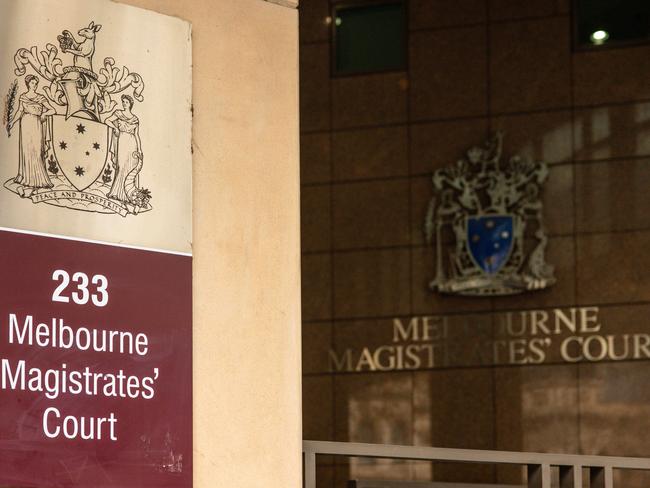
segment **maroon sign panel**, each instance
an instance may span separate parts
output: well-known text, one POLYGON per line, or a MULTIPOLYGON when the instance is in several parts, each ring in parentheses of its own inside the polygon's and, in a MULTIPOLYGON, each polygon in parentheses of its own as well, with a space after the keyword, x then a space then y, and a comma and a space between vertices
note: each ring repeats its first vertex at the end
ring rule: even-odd
POLYGON ((192 260, 189 256, 0 231, 0 487, 192 487, 192 260))

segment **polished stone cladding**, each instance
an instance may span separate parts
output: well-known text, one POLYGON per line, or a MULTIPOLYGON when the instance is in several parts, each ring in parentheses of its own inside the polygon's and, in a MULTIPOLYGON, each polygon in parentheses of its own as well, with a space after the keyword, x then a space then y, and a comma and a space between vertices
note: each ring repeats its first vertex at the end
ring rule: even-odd
MULTIPOLYGON (((585 51, 572 51, 570 0, 409 0, 408 71, 341 77, 330 77, 330 1, 302 0, 300 8, 303 362, 304 438, 309 439, 505 450, 650 457, 650 361, 633 360, 569 363, 554 359, 539 365, 454 365, 450 367, 396 371, 329 372, 328 351, 386 344, 394 317, 470 315, 473 325, 463 331, 468 345, 493 333, 494 316, 510 311, 596 306, 606 334, 650 333, 650 44, 585 51), (516 154, 548 162, 550 173, 543 192, 544 213, 549 241, 546 260, 555 266, 556 285, 546 290, 509 297, 481 298, 440 296, 426 287, 434 272, 434 251, 424 243, 423 222, 432 193, 431 172, 456 162, 470 146, 479 145, 498 129, 504 132, 504 159, 516 154)), ((319 488, 340 488, 351 478, 521 483, 523 472, 508 466, 501 467, 342 459, 325 456, 318 463, 319 488)), ((627 488, 649 486, 650 474, 615 474, 615 481, 627 488)))

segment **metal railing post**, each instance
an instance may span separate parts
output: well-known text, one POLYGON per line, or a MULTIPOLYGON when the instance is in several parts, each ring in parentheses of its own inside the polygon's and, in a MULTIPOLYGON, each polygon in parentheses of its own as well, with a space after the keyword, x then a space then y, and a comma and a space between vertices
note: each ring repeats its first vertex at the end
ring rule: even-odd
POLYGON ((613 488, 613 470, 611 466, 607 466, 603 467, 590 467, 590 488, 613 488))
POLYGON ((578 465, 574 465, 572 466, 559 466, 560 482, 560 488, 582 488, 582 466, 578 465))
POLYGON ((560 466, 560 488, 582 488, 582 466, 578 465, 572 466, 560 466))
POLYGON ((528 488, 551 488, 551 469, 550 465, 546 464, 529 464, 527 468, 528 478, 528 482, 527 484, 528 488))
POLYGON ((303 453, 304 465, 304 477, 303 484, 304 488, 316 488, 316 453, 312 451, 306 451, 303 453))

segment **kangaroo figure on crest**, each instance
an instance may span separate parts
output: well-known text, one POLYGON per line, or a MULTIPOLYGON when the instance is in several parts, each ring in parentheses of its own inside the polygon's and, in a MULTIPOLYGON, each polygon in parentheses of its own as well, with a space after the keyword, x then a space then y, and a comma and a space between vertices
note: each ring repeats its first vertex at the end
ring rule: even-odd
POLYGON ((83 38, 82 42, 77 41, 71 32, 67 30, 63 31, 62 35, 58 36, 59 41, 63 52, 74 55, 74 66, 92 71, 92 62, 95 51, 95 45, 96 33, 100 31, 102 25, 95 25, 92 20, 88 27, 80 29, 77 33, 83 38))

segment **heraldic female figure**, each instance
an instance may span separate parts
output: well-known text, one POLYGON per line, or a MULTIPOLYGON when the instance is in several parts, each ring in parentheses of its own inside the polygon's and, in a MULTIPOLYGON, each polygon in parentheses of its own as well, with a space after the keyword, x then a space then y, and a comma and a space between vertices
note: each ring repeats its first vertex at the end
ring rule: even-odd
POLYGON ((134 196, 138 189, 138 183, 137 178, 143 164, 143 157, 139 132, 139 119, 131 112, 134 102, 133 98, 125 94, 121 98, 123 110, 117 111, 104 122, 114 129, 110 150, 116 172, 110 192, 108 196, 124 203, 135 203, 134 196))
POLYGON ((51 188, 53 186, 47 174, 45 158, 48 150, 48 145, 51 141, 48 116, 57 113, 44 96, 35 92, 38 85, 38 79, 33 75, 29 75, 24 79, 28 90, 19 97, 19 108, 10 124, 10 128, 20 120, 19 151, 19 162, 18 173, 14 180, 19 186, 17 191, 21 196, 25 196, 25 189, 51 188))

